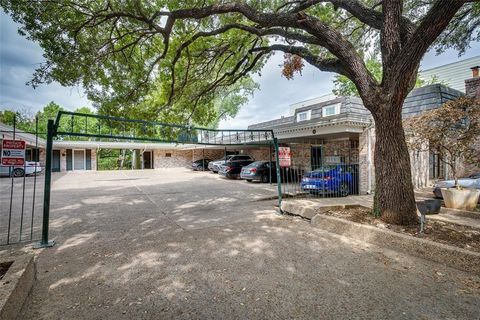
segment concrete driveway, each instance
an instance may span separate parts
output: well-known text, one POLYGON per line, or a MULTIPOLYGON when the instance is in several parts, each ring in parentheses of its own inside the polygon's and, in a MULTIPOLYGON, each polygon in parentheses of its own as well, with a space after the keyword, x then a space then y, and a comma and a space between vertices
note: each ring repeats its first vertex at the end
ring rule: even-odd
POLYGON ((180 168, 151 171, 98 172, 55 175, 52 194, 51 235, 58 242, 54 248, 38 251, 38 280, 23 310, 21 319, 242 319, 248 318, 275 319, 297 318, 314 319, 478 319, 480 308, 480 279, 472 275, 423 260, 354 241, 315 229, 301 219, 274 215, 274 200, 256 201, 275 194, 274 186, 226 180, 207 172, 190 172, 180 168))

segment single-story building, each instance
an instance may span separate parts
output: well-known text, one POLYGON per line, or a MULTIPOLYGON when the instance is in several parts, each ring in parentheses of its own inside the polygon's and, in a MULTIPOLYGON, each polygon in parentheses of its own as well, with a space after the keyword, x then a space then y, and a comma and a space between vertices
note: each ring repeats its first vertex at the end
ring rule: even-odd
MULTIPOLYGON (((101 156, 101 150, 107 149, 114 150, 128 150, 132 152, 132 169, 153 169, 177 167, 189 167, 193 161, 204 158, 209 159, 220 159, 229 154, 250 154, 254 159, 263 160, 268 159, 273 151, 269 147, 253 146, 227 146, 213 145, 207 146, 194 144, 152 143, 125 141, 96 141, 92 139, 88 141, 72 140, 53 140, 52 172, 83 171, 98 170, 98 160, 101 156)), ((15 139, 26 141, 26 161, 37 161, 44 167, 46 158, 46 140, 31 133, 15 130, 15 139)), ((13 127, 0 122, 0 140, 13 138, 13 127)))

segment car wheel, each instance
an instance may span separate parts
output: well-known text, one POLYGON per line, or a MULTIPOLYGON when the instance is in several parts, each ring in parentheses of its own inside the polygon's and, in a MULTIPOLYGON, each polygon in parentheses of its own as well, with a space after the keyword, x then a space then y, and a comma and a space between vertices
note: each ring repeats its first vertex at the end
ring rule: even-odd
POLYGON ((22 177, 24 174, 24 170, 20 168, 17 168, 13 170, 12 175, 14 177, 22 177))
POLYGON ((252 180, 250 179, 246 179, 247 182, 252 182, 252 180))
POLYGON ((348 184, 344 183, 343 183, 340 188, 340 195, 343 197, 345 197, 349 195, 349 189, 348 184))
POLYGON ((261 180, 262 183, 268 183, 269 181, 269 177, 266 175, 262 175, 261 180))

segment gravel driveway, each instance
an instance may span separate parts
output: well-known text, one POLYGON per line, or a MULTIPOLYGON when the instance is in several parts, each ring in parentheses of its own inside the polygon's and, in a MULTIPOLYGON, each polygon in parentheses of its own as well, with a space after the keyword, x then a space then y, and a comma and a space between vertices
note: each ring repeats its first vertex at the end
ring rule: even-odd
POLYGON ((226 180, 207 172, 191 172, 181 169, 55 174, 52 193, 51 236, 58 242, 55 247, 38 252, 38 280, 22 312, 21 319, 275 319, 447 319, 478 319, 480 312, 480 278, 457 270, 334 235, 314 228, 302 219, 275 215, 273 200, 257 201, 275 194, 274 186, 226 180))

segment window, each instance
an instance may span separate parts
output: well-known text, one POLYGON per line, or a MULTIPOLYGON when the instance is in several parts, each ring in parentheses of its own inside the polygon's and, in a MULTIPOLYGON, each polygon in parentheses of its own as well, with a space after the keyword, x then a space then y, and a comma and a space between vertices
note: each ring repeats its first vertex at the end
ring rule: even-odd
POLYGON ((165 157, 172 157, 172 153, 167 153, 166 152, 165 157))
POLYGON ((39 160, 39 149, 33 148, 31 149, 26 149, 25 160, 26 161, 33 161, 38 162, 39 160))
POLYGON ((322 116, 325 117, 331 116, 335 115, 340 114, 340 103, 336 103, 338 104, 324 106, 322 109, 322 116))
POLYGON ((311 110, 307 110, 309 111, 305 111, 297 113, 297 122, 305 121, 310 120, 311 116, 311 110))

